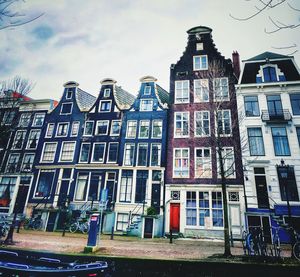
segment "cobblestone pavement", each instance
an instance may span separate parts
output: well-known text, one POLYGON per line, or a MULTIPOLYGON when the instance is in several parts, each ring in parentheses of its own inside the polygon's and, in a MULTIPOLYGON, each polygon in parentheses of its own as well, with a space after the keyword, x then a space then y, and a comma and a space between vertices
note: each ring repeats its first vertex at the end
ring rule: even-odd
MULTIPOLYGON (((142 239, 130 237, 116 236, 111 241, 109 236, 101 235, 100 247, 97 254, 107 256, 117 256, 143 258, 172 259, 199 260, 210 256, 214 254, 223 254, 223 242, 214 240, 186 239, 175 239, 171 245, 168 239, 142 239)), ((45 232, 20 230, 20 233, 14 233, 14 240, 15 244, 9 247, 13 248, 26 249, 65 253, 81 253, 86 245, 87 241, 87 235, 66 233, 65 237, 62 237, 62 234, 57 232, 45 232)), ((243 255, 243 250, 240 242, 234 242, 234 245, 231 249, 233 255, 243 255)), ((283 253, 284 256, 291 256, 287 248, 283 253)))

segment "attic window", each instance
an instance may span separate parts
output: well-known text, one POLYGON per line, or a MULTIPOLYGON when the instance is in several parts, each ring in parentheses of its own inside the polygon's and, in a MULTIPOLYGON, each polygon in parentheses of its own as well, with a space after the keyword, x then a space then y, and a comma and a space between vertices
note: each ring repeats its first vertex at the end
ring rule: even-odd
POLYGON ((151 87, 152 86, 146 85, 144 89, 144 95, 150 95, 151 91, 151 87))
POLYGON ((72 97, 72 90, 70 89, 68 89, 66 93, 66 99, 71 99, 72 97))
POLYGON ((286 81, 286 79, 284 75, 281 71, 276 64, 267 64, 265 65, 260 67, 260 69, 257 75, 256 76, 256 81, 257 83, 270 82, 286 81))
POLYGON ((106 98, 110 97, 110 89, 108 88, 106 89, 104 89, 104 93, 103 97, 106 98))
POLYGON ((196 46, 196 50, 198 51, 203 50, 203 43, 197 43, 196 46))

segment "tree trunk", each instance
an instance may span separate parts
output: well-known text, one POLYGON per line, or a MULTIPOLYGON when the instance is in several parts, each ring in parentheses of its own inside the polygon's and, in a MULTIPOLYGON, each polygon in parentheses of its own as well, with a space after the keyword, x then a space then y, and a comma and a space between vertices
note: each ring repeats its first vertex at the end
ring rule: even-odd
POLYGON ((16 220, 17 216, 17 212, 15 210, 13 220, 11 226, 10 224, 10 228, 7 236, 4 242, 4 244, 8 244, 7 245, 15 243, 13 241, 13 236, 16 220))

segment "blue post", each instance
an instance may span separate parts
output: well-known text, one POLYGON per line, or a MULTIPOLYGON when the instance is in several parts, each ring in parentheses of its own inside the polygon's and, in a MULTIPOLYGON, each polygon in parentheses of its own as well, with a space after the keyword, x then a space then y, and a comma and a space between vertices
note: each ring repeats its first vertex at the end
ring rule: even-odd
POLYGON ((87 247, 92 247, 92 248, 97 246, 97 237, 98 233, 99 219, 99 214, 92 214, 90 218, 90 227, 88 235, 88 238, 87 247))

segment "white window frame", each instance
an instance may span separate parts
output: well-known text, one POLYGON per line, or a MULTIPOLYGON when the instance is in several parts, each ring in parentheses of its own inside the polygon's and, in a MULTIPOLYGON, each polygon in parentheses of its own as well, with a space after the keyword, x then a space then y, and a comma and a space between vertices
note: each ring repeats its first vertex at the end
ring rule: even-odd
POLYGON ((211 147, 196 147, 194 150, 194 172, 195 178, 203 179, 208 178, 212 178, 212 158, 211 147), (195 173, 197 173, 197 158, 196 153, 197 155, 197 150, 201 150, 202 154, 201 161, 202 159, 203 170, 204 174, 201 176, 199 176, 195 173), (208 158, 204 157, 204 155, 203 155, 205 150, 209 150, 209 156, 209 161, 206 161, 208 158), (205 172, 208 167, 210 170, 210 175, 208 176, 205 175, 205 172))
POLYGON ((175 105, 176 104, 181 104, 190 103, 190 81, 188 80, 178 80, 176 81, 175 82, 174 100, 175 105), (178 101, 178 99, 183 99, 183 86, 186 81, 188 89, 187 94, 187 100, 182 100, 178 101), (178 87, 180 83, 181 88, 178 88, 178 87), (179 96, 180 93, 181 98, 177 97, 179 96))
POLYGON ((109 128, 109 120, 97 120, 96 123, 95 131, 95 135, 99 136, 106 135, 108 134, 109 128), (99 124, 102 123, 106 123, 106 133, 100 134, 98 132, 98 124, 99 124))
POLYGON ((86 202, 88 197, 89 188, 90 184, 90 180, 91 174, 90 172, 77 172, 76 184, 75 188, 74 193, 73 201, 78 203, 79 202, 86 202), (78 186, 79 174, 82 174, 87 175, 87 180, 86 178, 87 184, 85 198, 81 200, 77 200, 76 198, 76 194, 78 186))
POLYGON ((112 121, 110 131, 110 136, 119 136, 120 135, 121 127, 122 123, 121 120, 112 120, 111 123, 112 121), (119 131, 118 134, 114 134, 112 133, 114 122, 118 122, 119 124, 118 123, 119 127, 119 131))
POLYGON ((96 142, 94 143, 93 144, 92 152, 91 163, 104 163, 105 159, 106 143, 104 142, 96 142), (102 160, 103 161, 94 161, 94 153, 95 147, 96 145, 100 145, 100 144, 104 145, 102 160))
MULTIPOLYGON (((225 132, 225 124, 224 115, 223 115, 225 111, 229 111, 230 127, 230 134, 224 134, 220 134, 220 137, 228 137, 232 136, 232 125, 231 110, 229 109, 224 109, 216 111, 216 113, 221 112, 222 112, 222 133, 223 133, 224 130, 225 132)), ((218 124, 217 126, 218 122, 218 117, 216 114, 215 120, 216 118, 215 123, 215 127, 216 137, 218 134, 218 124)))
POLYGON ((83 136, 85 136, 89 137, 93 136, 95 122, 92 120, 87 120, 84 125, 84 129, 83 136), (86 134, 86 127, 87 123, 89 123, 92 122, 92 129, 91 134, 86 134))
POLYGON ((148 163, 148 143, 138 143, 137 151, 136 166, 139 167, 147 167, 148 163), (138 164, 139 158, 139 151, 141 146, 146 146, 146 151, 147 149, 146 156, 146 160, 145 165, 140 165, 138 164))
POLYGON ((151 138, 157 139, 161 139, 162 138, 163 130, 163 120, 159 119, 155 119, 153 120, 152 121, 152 127, 151 134, 151 138), (156 122, 160 122, 161 124, 161 135, 159 136, 154 136, 153 132, 154 130, 154 123, 156 122))
POLYGON ((103 97, 106 98, 110 97, 111 89, 109 88, 105 88, 103 93, 103 97))
POLYGON ((49 123, 48 122, 47 127, 45 135, 45 138, 52 138, 52 137, 54 133, 55 127, 55 123, 49 123), (50 128, 52 128, 51 135, 48 134, 50 128))
POLYGON ((210 117, 210 111, 208 110, 203 110, 199 111, 195 111, 194 114, 194 136, 197 137, 209 137, 211 134, 210 117), (201 114, 201 118, 202 130, 203 128, 203 115, 204 111, 206 113, 208 113, 208 122, 209 130, 208 134, 203 134, 203 130, 201 135, 197 135, 197 114, 201 114))
POLYGON ((150 120, 140 120, 139 123, 139 127, 138 138, 145 139, 149 138, 150 132, 150 120), (141 136, 141 130, 142 122, 147 122, 147 125, 146 125, 148 128, 148 136, 144 136, 146 137, 141 136))
MULTIPOLYGON (((190 149, 188 148, 174 148, 173 151, 173 165, 172 172, 173 178, 185 179, 190 178, 190 149), (187 169, 188 167, 188 172, 187 176, 176 176, 175 173, 175 154, 176 150, 180 150, 181 152, 181 160, 182 158, 182 154, 183 150, 188 150, 188 155, 187 159, 188 163, 187 169)), ((183 168, 182 165, 181 168, 183 168)))
POLYGON ((60 122, 57 124, 56 133, 55 137, 66 137, 68 136, 69 128, 69 124, 70 126, 69 122, 60 122), (65 125, 65 124, 67 125, 66 134, 64 135, 60 135, 58 134, 59 126, 61 125, 65 125))
POLYGON ((28 113, 22 113, 20 117, 18 126, 21 127, 27 127, 29 126, 32 114, 27 112, 28 113), (28 124, 22 124, 22 123, 24 120, 24 118, 29 119, 27 123, 28 124))
POLYGON ((175 112, 174 115, 174 138, 189 138, 190 136, 190 113, 185 111, 180 111, 182 112, 175 112), (176 134, 176 116, 179 114, 181 114, 181 119, 180 121, 182 126, 181 127, 181 133, 180 135, 176 134), (187 117, 188 133, 187 135, 182 135, 183 131, 183 126, 184 126, 183 122, 182 118, 183 120, 183 114, 187 114, 188 115, 187 117))
POLYGON ((108 146, 107 159, 106 163, 110 163, 114 164, 118 162, 119 148, 119 142, 109 142, 108 146), (117 157, 116 161, 109 161, 109 156, 111 144, 117 144, 117 157))
POLYGON ((78 162, 81 163, 87 163, 89 162, 90 154, 91 147, 91 143, 82 142, 81 144, 79 158, 78 162), (84 145, 89 145, 89 150, 88 154, 87 161, 81 161, 82 147, 84 145))
POLYGON ((123 166, 128 166, 132 167, 134 166, 135 154, 135 144, 133 143, 125 143, 124 149, 123 160, 123 166), (133 144, 133 155, 132 164, 129 165, 125 164, 126 160, 126 146, 128 145, 132 146, 133 144))
POLYGON ((150 152, 151 150, 150 157, 150 166, 155 166, 153 167, 161 166, 161 158, 162 148, 161 143, 151 143, 151 145, 150 152), (158 163, 157 165, 153 165, 152 163, 152 159, 153 147, 155 145, 159 145, 159 150, 158 159, 158 163))
POLYGON ((153 99, 140 99, 140 111, 142 112, 146 111, 144 112, 149 111, 153 111, 153 99), (145 101, 149 101, 150 104, 151 102, 151 108, 147 109, 146 108, 147 106, 145 105, 145 101))
POLYGON ((40 138, 41 132, 41 130, 39 129, 31 129, 30 134, 29 132, 28 140, 26 145, 26 149, 33 150, 33 149, 37 149, 38 143, 40 138), (35 148, 31 148, 28 146, 30 146, 29 142, 30 143, 31 134, 34 132, 38 132, 39 134, 37 139, 36 146, 35 148))
MULTIPOLYGON (((232 179, 236 178, 236 173, 235 166, 236 168, 235 161, 236 163, 235 156, 234 147, 222 147, 222 148, 225 152, 228 150, 232 152, 233 163, 232 163, 228 165, 228 160, 230 160, 223 156, 223 161, 225 158, 224 167, 225 178, 232 179), (227 172, 230 167, 233 167, 232 172, 233 170, 233 174, 229 175, 227 175, 227 172)), ((216 153, 217 163, 217 170, 218 178, 221 178, 220 171, 219 157, 218 152, 218 148, 216 153)))
POLYGON ((73 108, 73 103, 71 102, 64 102, 66 103, 62 103, 60 111, 60 115, 67 115, 72 114, 73 108), (64 113, 62 112, 64 104, 65 106, 67 103, 68 105, 71 104, 71 111, 68 113, 64 113))
POLYGON ((106 113, 111 112, 112 108, 112 100, 101 100, 99 103, 99 112, 104 113, 106 113), (110 104, 110 109, 108 110, 101 110, 102 102, 109 102, 110 104))
POLYGON ((151 95, 151 85, 145 85, 144 90, 144 95, 151 95))
POLYGON ((17 150, 21 150, 23 148, 25 141, 26 134, 26 130, 17 130, 15 134, 12 146, 12 149, 17 150), (17 134, 18 134, 20 133, 22 134, 21 139, 22 137, 22 143, 21 147, 17 148, 16 148, 18 137, 17 139, 17 134))
POLYGON ((23 172, 30 172, 32 170, 34 162, 35 157, 35 153, 25 153, 23 157, 23 158, 20 171, 23 172), (31 165, 31 167, 28 171, 24 171, 24 166, 25 156, 29 156, 29 155, 33 156, 33 161, 31 165))
MULTIPOLYGON (((229 86, 228 77, 221 77, 219 78, 214 78, 213 81, 214 100, 215 101, 217 102, 222 101, 229 101, 229 95, 230 91, 229 90, 229 86), (223 93, 223 89, 221 89, 222 94, 221 95, 220 97, 217 97, 216 92, 217 92, 216 89, 216 81, 219 80, 220 85, 222 81, 222 80, 226 80, 227 86, 227 93, 228 93, 226 97, 224 97, 223 93)), ((220 88, 223 88, 223 86, 220 86, 220 88)))
POLYGON ((58 143, 56 142, 44 142, 42 152, 42 154, 40 159, 40 163, 53 163, 55 159, 57 148, 58 143), (54 152, 53 159, 50 161, 43 161, 44 153, 45 153, 45 149, 46 145, 47 145, 50 144, 55 145, 55 148, 53 152, 54 152))
POLYGON ((209 80, 207 79, 195 79, 194 82, 194 103, 198 103, 209 102, 209 80), (208 99, 206 100, 204 100, 205 89, 206 90, 207 90, 208 99), (198 88, 197 83, 199 83, 199 87, 198 88), (198 90, 200 95, 198 97, 198 90))
POLYGON ((55 178, 56 173, 55 170, 39 170, 38 175, 37 181, 34 191, 33 198, 36 199, 41 199, 44 197, 42 196, 36 196, 38 185, 39 185, 40 177, 41 172, 51 172, 55 173, 53 175, 53 179, 51 184, 50 189, 49 191, 51 192, 55 178))
POLYGON ((77 137, 79 132, 80 126, 80 121, 74 121, 72 124, 71 131, 71 135, 69 136, 73 137, 77 137), (78 129, 75 129, 74 125, 75 126, 76 125, 79 127, 75 127, 78 129), (72 133, 74 132, 74 128, 76 131, 76 133, 72 133))
POLYGON ((44 113, 35 113, 34 116, 32 124, 32 127, 42 127, 43 126, 46 114, 44 113), (36 117, 39 115, 43 115, 43 123, 40 125, 36 125, 35 123, 36 117))
POLYGON ((127 121, 126 132, 126 139, 134 139, 136 138, 137 128, 137 121, 135 120, 129 120, 127 121), (135 123, 135 135, 133 136, 128 136, 128 133, 129 123, 132 123, 130 122, 135 123))
POLYGON ((74 155, 76 148, 76 142, 72 141, 63 141, 61 147, 60 155, 59 158, 59 162, 72 162, 74 159, 74 155), (62 158, 64 147, 66 144, 70 144, 74 145, 73 153, 72 158, 73 159, 66 160, 62 160, 62 158))
MULTIPOLYGON (((10 173, 16 173, 17 171, 18 166, 20 159, 20 153, 13 152, 15 153, 10 153, 6 163, 5 172, 10 173), (9 172, 8 170, 9 162, 11 158, 11 156, 15 156, 18 157, 17 160, 14 165, 15 165, 15 170, 13 172, 9 172)), ((10 163, 11 166, 14 163, 10 163)))
POLYGON ((66 91, 66 98, 67 100, 72 99, 73 90, 70 88, 69 87, 66 91), (69 97, 68 98, 69 94, 69 92, 71 96, 69 97))
POLYGON ((208 56, 206 55, 195 55, 197 56, 193 56, 193 71, 209 70, 208 69, 208 56), (198 68, 196 68, 196 59, 199 58, 200 60, 200 67, 198 68), (206 67, 203 66, 202 59, 200 58, 205 57, 206 57, 206 67))

